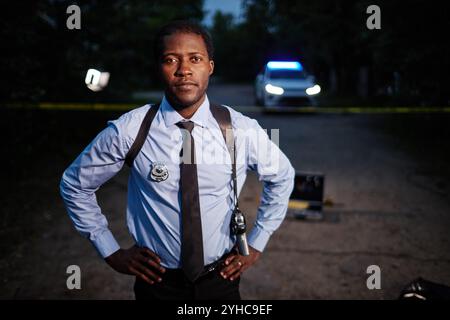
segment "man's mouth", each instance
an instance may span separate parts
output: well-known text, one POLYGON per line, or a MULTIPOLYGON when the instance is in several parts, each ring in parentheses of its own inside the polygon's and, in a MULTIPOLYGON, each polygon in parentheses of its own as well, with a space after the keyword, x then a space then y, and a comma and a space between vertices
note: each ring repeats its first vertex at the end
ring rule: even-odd
POLYGON ((175 84, 175 87, 180 90, 190 90, 197 86, 197 84, 193 82, 181 82, 183 83, 179 83, 175 84))

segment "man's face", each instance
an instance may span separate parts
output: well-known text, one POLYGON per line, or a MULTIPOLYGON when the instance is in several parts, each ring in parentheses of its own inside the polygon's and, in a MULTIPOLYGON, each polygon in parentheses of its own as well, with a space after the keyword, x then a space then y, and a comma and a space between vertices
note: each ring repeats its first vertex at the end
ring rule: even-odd
POLYGON ((166 96, 174 107, 183 109, 195 105, 199 105, 202 103, 208 84, 209 77, 212 73, 214 68, 214 62, 210 60, 207 51, 203 38, 199 35, 192 33, 176 33, 171 35, 164 37, 163 50, 159 63, 161 70, 162 79, 164 83, 166 96))

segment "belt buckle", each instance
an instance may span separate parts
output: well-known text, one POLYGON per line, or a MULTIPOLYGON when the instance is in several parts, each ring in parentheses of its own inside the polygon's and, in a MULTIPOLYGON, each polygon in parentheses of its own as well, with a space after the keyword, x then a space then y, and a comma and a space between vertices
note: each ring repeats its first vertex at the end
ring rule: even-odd
POLYGON ((215 270, 220 263, 220 259, 219 261, 217 261, 213 263, 208 267, 206 269, 203 274, 204 275, 206 275, 215 270))
POLYGON ((206 269, 202 274, 203 275, 201 276, 206 275, 215 270, 219 265, 225 261, 225 258, 223 257, 218 260, 214 262, 208 267, 206 269))
POLYGON ((211 265, 207 270, 207 273, 211 272, 215 270, 217 266, 217 264, 215 264, 211 265))

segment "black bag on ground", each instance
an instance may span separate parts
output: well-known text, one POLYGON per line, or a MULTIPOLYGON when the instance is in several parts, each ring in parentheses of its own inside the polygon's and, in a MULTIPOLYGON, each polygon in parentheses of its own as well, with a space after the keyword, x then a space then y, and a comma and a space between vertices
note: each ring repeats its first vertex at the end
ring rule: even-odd
POLYGON ((445 285, 436 283, 423 279, 419 277, 404 288, 400 294, 399 299, 404 300, 450 300, 450 287, 445 285))

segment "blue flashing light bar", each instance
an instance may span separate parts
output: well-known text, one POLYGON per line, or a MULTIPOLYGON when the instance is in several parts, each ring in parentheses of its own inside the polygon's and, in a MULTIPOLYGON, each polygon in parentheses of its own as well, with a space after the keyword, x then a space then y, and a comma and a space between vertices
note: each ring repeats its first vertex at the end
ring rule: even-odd
POLYGON ((289 70, 296 70, 300 71, 304 69, 303 68, 300 62, 292 61, 271 61, 267 63, 268 68, 272 70, 280 69, 289 70))

